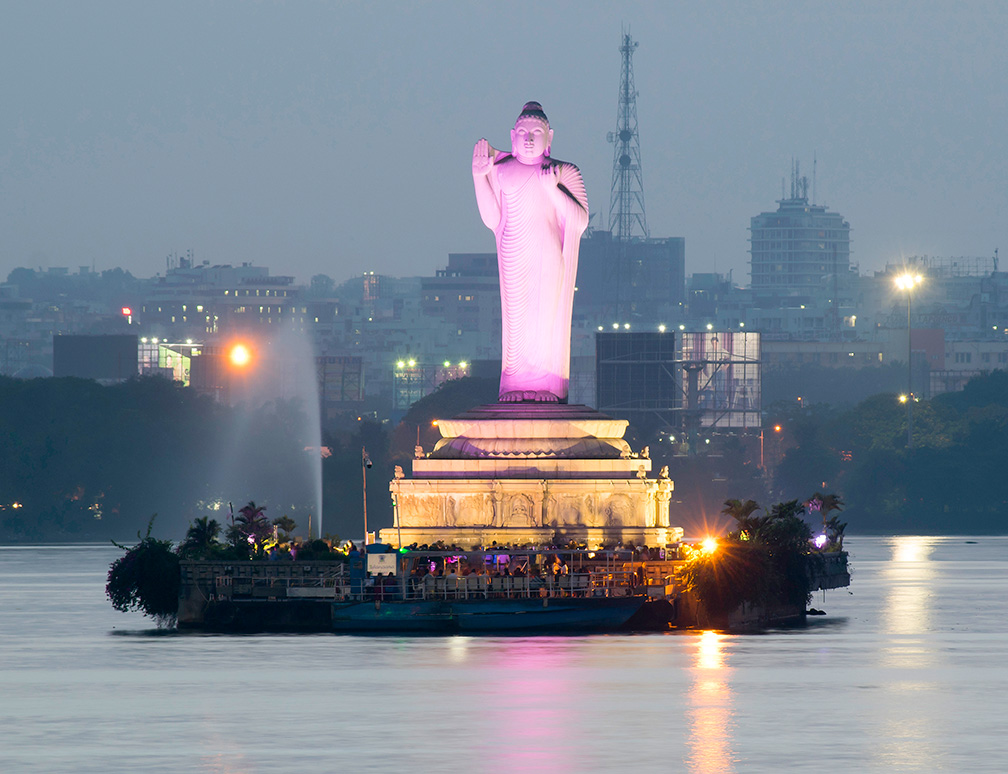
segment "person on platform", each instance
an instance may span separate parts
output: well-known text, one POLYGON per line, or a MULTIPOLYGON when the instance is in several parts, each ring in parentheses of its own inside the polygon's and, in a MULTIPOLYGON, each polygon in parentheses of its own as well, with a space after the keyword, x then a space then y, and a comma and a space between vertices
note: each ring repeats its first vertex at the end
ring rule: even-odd
POLYGON ((511 153, 493 149, 485 138, 474 146, 472 168, 477 205, 484 224, 494 232, 497 247, 502 307, 502 370, 499 394, 500 402, 566 402, 568 396, 572 308, 580 238, 588 224, 589 212, 584 184, 577 166, 550 157, 553 131, 539 102, 526 102, 511 132, 511 153))

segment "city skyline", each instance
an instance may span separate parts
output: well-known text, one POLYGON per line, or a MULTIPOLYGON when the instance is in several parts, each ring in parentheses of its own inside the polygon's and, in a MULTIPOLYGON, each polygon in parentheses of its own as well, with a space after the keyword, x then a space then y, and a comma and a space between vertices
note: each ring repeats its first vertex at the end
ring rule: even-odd
POLYGON ((1008 104, 1000 87, 1008 57, 998 38, 1008 11, 997 3, 811 6, 725 2, 671 11, 646 4, 519 4, 505 17, 488 18, 479 6, 388 4, 380 20, 366 4, 342 3, 338 7, 183 3, 159 8, 106 2, 86 7, 60 3, 8 7, 1 13, 8 36, 0 56, 7 73, 0 129, 0 203, 5 241, 0 257, 0 281, 15 267, 122 267, 143 278, 165 272, 165 256, 191 251, 198 262, 262 265, 303 282, 321 272, 339 281, 368 270, 397 276, 433 274, 451 252, 492 252, 493 242, 477 215, 468 165, 473 143, 481 136, 506 148, 509 128, 525 100, 541 101, 555 129, 554 156, 577 160, 585 179, 595 228, 606 228, 613 155, 605 134, 615 129, 621 26, 641 44, 634 57, 645 200, 652 237, 685 237, 687 273, 717 271, 747 285, 749 218, 774 209, 795 157, 811 180, 816 159, 815 200, 851 223, 853 263, 866 273, 910 255, 990 256, 1008 234, 1008 104))

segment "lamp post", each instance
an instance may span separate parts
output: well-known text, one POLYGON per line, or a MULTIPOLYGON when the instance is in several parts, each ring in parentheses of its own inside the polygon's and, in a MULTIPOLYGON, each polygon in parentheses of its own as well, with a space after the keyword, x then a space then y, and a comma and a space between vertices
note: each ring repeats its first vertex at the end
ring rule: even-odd
POLYGON ((366 451, 366 448, 362 446, 362 485, 363 507, 364 537, 364 546, 366 550, 368 536, 367 517, 366 486, 366 472, 368 468, 372 467, 372 463, 366 451))
POLYGON ((908 339, 907 352, 907 372, 908 382, 906 398, 907 408, 907 449, 913 448, 912 408, 914 401, 914 395, 912 389, 912 347, 911 324, 912 292, 915 287, 923 282, 922 275, 907 272, 895 279, 896 288, 906 291, 907 301, 907 335, 908 339))

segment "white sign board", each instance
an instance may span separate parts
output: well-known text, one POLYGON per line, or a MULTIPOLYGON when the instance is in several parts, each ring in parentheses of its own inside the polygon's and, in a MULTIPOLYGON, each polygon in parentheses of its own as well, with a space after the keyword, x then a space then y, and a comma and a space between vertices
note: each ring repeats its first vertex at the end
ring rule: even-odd
POLYGON ((396 553, 386 553, 382 554, 367 554, 367 573, 374 574, 387 575, 390 573, 396 574, 396 553))

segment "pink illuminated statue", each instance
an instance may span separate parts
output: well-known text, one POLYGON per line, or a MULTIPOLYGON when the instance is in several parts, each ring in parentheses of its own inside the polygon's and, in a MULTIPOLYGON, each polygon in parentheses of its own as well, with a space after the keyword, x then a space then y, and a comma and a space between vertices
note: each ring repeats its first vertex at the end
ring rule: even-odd
POLYGON ((493 149, 484 138, 474 146, 472 172, 479 211, 484 224, 494 232, 497 246, 502 302, 502 370, 499 401, 566 402, 568 393, 572 310, 580 238, 588 223, 589 214, 585 189, 578 167, 549 157, 553 132, 538 102, 526 103, 511 132, 511 153, 493 149))

